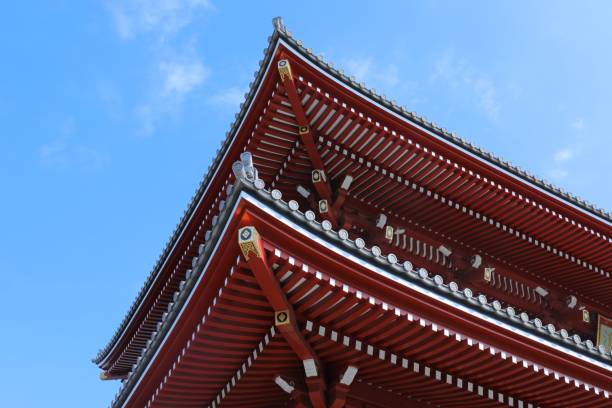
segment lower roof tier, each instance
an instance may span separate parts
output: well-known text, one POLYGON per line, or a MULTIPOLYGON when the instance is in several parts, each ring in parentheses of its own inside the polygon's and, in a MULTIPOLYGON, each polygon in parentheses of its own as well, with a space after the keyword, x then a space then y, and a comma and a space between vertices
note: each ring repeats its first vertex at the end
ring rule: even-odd
POLYGON ((470 292, 420 270, 406 270, 392 257, 374 253, 325 222, 317 223, 309 212, 301 213, 296 202, 283 202, 278 191, 266 192, 261 179, 252 183, 244 180, 234 186, 228 200, 186 280, 181 285, 114 402, 113 407, 184 407, 201 406, 255 407, 312 405, 357 407, 420 406, 527 407, 609 406, 610 355, 564 338, 554 327, 545 329, 535 322, 527 322, 485 299, 472 299, 470 292))

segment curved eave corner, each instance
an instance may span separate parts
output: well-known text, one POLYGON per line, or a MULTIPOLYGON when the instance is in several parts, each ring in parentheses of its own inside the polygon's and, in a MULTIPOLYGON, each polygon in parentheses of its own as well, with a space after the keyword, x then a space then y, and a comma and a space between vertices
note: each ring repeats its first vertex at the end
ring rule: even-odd
POLYGON ((501 158, 474 145, 468 141, 424 118, 391 100, 345 74, 303 46, 301 41, 294 38, 284 25, 281 18, 277 17, 273 20, 274 30, 292 49, 355 92, 364 96, 383 106, 410 123, 422 127, 438 136, 455 147, 468 152, 478 157, 493 167, 510 173, 534 188, 543 190, 552 195, 567 205, 575 206, 599 220, 603 221, 609 225, 612 223, 612 216, 609 212, 565 191, 543 179, 539 178, 501 158))
POLYGON ((254 76, 254 80, 249 85, 249 90, 245 95, 245 100, 240 106, 239 112, 235 115, 235 119, 215 155, 212 163, 208 168, 205 174, 182 217, 167 242, 166 246, 119 326, 110 340, 91 361, 100 366, 108 359, 112 351, 120 341, 134 317, 138 313, 150 289, 158 279, 166 261, 171 254, 173 249, 183 234, 193 214, 206 194, 211 181, 219 169, 224 157, 249 110, 254 100, 260 85, 263 80, 269 64, 273 57, 277 44, 282 32, 277 28, 283 25, 278 22, 279 18, 275 18, 273 24, 275 29, 268 39, 268 45, 264 52, 264 58, 259 61, 259 67, 254 76))

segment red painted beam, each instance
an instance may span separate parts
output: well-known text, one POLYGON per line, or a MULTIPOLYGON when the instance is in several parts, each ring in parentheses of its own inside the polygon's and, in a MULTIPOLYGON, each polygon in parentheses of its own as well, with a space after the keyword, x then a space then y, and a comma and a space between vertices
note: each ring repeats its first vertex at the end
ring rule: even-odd
POLYGON ((342 183, 338 188, 335 200, 333 204, 332 209, 334 213, 339 213, 341 210, 345 201, 349 194, 349 189, 352 182, 355 176, 351 174, 346 174, 342 183))
POLYGON ((298 385, 296 385, 294 380, 289 380, 277 374, 274 381, 284 391, 290 395, 292 403, 292 407, 297 408, 311 408, 311 405, 307 396, 308 394, 298 385))
POLYGON ((346 403, 346 398, 349 391, 350 387, 346 385, 338 383, 334 387, 332 392, 333 396, 332 404, 330 404, 330 408, 343 408, 346 403))
POLYGON ((331 400, 330 408, 343 408, 346 403, 346 399, 349 392, 352 384, 359 369, 355 366, 347 366, 337 383, 333 387, 331 391, 331 395, 330 402, 331 400))
POLYGON ((299 137, 314 168, 312 181, 320 199, 319 208, 323 217, 328 219, 335 227, 337 224, 337 220, 332 207, 333 202, 332 195, 332 190, 325 172, 325 168, 315 143, 316 137, 304 110, 292 75, 291 67, 289 61, 285 59, 281 59, 278 63, 278 69, 281 81, 289 99, 298 124, 298 129, 299 137), (322 200, 326 204, 321 204, 322 200), (321 210, 324 205, 324 211, 321 210))
POLYGON ((275 324, 297 356, 303 361, 306 378, 306 383, 308 387, 308 392, 313 408, 326 408, 325 395, 325 383, 322 363, 319 358, 303 336, 297 324, 297 319, 293 307, 287 298, 273 272, 268 265, 263 242, 257 230, 251 226, 241 227, 238 233, 238 240, 243 255, 268 301, 275 312, 275 324))
POLYGON ((315 139, 310 129, 309 122, 303 109, 293 78, 290 65, 288 60, 283 59, 278 62, 278 67, 280 78, 289 100, 292 106, 293 113, 295 114, 300 138, 303 143, 307 153, 312 162, 314 168, 324 170, 324 167, 315 145, 315 139))

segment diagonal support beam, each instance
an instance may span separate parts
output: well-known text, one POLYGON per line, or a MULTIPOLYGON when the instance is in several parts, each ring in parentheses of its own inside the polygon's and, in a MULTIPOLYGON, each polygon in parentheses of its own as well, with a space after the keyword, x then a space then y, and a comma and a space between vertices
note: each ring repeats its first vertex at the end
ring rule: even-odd
POLYGON ((279 375, 277 375, 274 380, 277 385, 284 391, 289 394, 293 403, 293 408, 310 408, 311 405, 308 399, 307 394, 303 389, 296 385, 294 381, 286 379, 279 375))
POLYGON ((329 219, 335 227, 337 224, 337 218, 334 213, 332 191, 330 183, 325 172, 325 168, 315 144, 316 136, 314 131, 310 126, 309 122, 303 108, 294 80, 290 64, 287 59, 281 59, 278 63, 278 69, 281 81, 286 92, 298 125, 298 131, 299 137, 313 166, 312 181, 320 199, 318 205, 319 211, 323 217, 329 219))
POLYGON ((345 407, 346 401, 347 396, 351 386, 358 371, 358 368, 355 366, 349 365, 341 376, 339 381, 335 385, 332 390, 332 395, 330 408, 341 408, 345 407))
POLYGON ((340 213, 345 201, 348 196, 350 187, 354 179, 353 174, 346 174, 343 180, 341 185, 338 187, 336 197, 332 207, 332 209, 336 214, 340 213))
POLYGON ((316 148, 314 135, 310 128, 308 120, 302 106, 293 77, 289 60, 283 59, 278 62, 278 67, 280 78, 289 100, 299 128, 299 135, 305 147, 305 149, 315 169, 324 170, 324 166, 316 148))
POLYGON ((262 240, 257 230, 252 226, 245 226, 239 230, 238 235, 239 246, 245 259, 263 292, 274 311, 275 325, 282 334, 294 352, 302 361, 304 368, 309 397, 313 408, 326 408, 324 371, 322 364, 319 358, 303 336, 297 324, 297 319, 293 307, 287 298, 273 272, 268 264, 262 240))

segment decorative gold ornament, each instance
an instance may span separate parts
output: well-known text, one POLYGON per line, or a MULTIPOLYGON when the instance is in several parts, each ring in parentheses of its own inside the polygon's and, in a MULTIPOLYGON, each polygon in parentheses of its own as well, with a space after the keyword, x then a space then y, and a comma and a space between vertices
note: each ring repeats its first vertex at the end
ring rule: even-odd
POLYGON ((299 130, 299 134, 301 135, 309 133, 309 127, 307 126, 300 126, 298 132, 299 130))
POLYGON ((587 309, 583 309, 582 312, 582 318, 583 322, 588 323, 590 323, 590 314, 588 310, 587 309))
POLYGON ((385 229, 385 236, 386 240, 390 242, 393 240, 394 234, 394 228, 391 226, 387 225, 385 229))
POLYGON ((312 171, 312 182, 315 183, 323 182, 326 180, 324 171, 322 170, 316 169, 312 171))
POLYGON ((281 81, 284 81, 287 77, 287 79, 292 80, 292 73, 290 65, 288 60, 284 59, 278 62, 278 70, 280 75, 281 81))
POLYGON ((260 252, 260 245, 259 247, 260 236, 256 229, 252 226, 248 226, 240 229, 238 235, 239 241, 239 245, 244 257, 248 261, 252 252, 257 258, 262 258, 262 254, 260 252))
POLYGON ((327 213, 329 209, 327 200, 323 199, 321 200, 319 200, 318 204, 320 213, 327 213))
POLYGON ((280 326, 290 324, 289 310, 282 310, 280 311, 275 311, 275 324, 276 326, 280 326))

